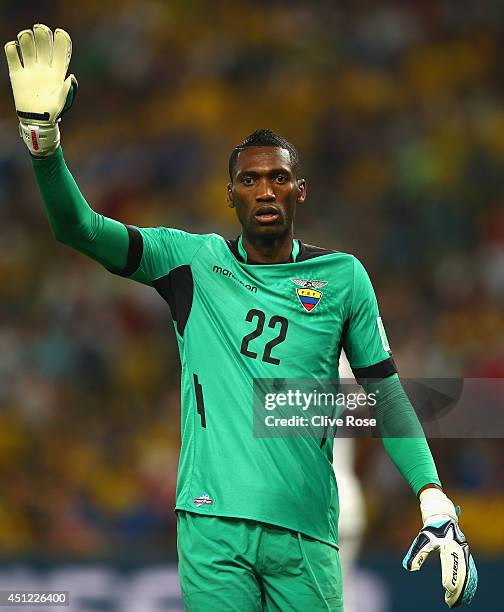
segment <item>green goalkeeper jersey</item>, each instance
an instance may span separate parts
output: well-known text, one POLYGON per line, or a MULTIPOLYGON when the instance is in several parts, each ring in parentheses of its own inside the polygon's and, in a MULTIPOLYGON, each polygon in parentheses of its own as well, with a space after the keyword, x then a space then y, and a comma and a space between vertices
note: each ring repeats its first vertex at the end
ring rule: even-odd
POLYGON ((369 279, 361 263, 351 255, 321 249, 294 241, 290 261, 282 264, 255 264, 247 262, 241 239, 229 242, 217 234, 197 235, 167 228, 140 229, 128 226, 130 246, 126 268, 119 273, 154 287, 171 307, 182 366, 182 443, 178 477, 176 509, 203 514, 251 519, 281 526, 332 544, 337 544, 338 495, 332 464, 332 440, 313 436, 265 438, 253 435, 253 379, 328 379, 337 377, 339 357, 343 347, 357 376, 387 376, 395 372, 379 317, 376 299, 369 279))
POLYGON ((206 514, 254 519, 278 525, 336 545, 337 539, 338 496, 332 466, 332 440, 328 431, 307 436, 271 437, 254 435, 253 381, 321 380, 337 378, 339 354, 343 346, 358 380, 381 379, 379 399, 375 407, 378 427, 387 453, 416 494, 428 483, 440 484, 432 456, 414 411, 395 372, 371 283, 362 265, 352 256, 294 242, 289 263, 258 266, 249 262, 240 241, 227 241, 217 235, 195 235, 168 228, 139 229, 103 216, 90 208, 65 164, 60 147, 51 157, 31 158, 54 238, 89 256, 112 271, 154 287, 171 307, 182 364, 182 442, 177 491, 177 509, 206 514))

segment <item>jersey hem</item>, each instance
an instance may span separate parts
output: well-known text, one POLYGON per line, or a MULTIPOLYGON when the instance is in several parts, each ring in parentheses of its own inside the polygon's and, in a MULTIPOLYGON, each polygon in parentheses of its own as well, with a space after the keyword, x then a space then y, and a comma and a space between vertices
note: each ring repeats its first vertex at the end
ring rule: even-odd
POLYGON ((243 513, 229 512, 220 511, 216 512, 202 511, 197 508, 177 504, 175 508, 175 512, 179 511, 186 511, 195 514, 206 516, 233 518, 249 520, 267 524, 286 529, 306 536, 331 546, 339 550, 339 544, 336 542, 329 539, 323 538, 311 532, 304 530, 302 531, 289 525, 281 523, 277 521, 273 521, 268 517, 262 517, 259 515, 251 515, 243 513))

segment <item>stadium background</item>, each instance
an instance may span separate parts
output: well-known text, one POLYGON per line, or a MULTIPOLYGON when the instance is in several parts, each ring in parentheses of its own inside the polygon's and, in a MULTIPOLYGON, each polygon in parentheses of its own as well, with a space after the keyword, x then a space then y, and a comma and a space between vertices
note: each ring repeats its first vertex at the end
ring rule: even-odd
MULTIPOLYGON (((69 30, 75 45, 71 68, 81 83, 74 107, 61 124, 65 157, 89 203, 99 212, 139 226, 168 225, 196 232, 216 231, 230 238, 239 232, 233 213, 225 205, 227 157, 232 146, 257 127, 271 127, 298 145, 309 186, 309 201, 298 211, 297 236, 311 243, 354 253, 366 264, 374 283, 401 376, 504 377, 504 118, 501 62, 504 6, 500 1, 338 2, 102 0, 74 3, 1 2, 0 33, 3 42, 37 21, 69 30)), ((31 171, 28 155, 18 136, 5 62, 0 86, 0 557, 0 585, 69 584, 91 594, 116 588, 120 609, 149 610, 146 600, 136 608, 129 589, 142 572, 175 560, 174 494, 179 441, 179 366, 169 312, 153 290, 112 276, 88 259, 53 241, 31 171)), ((376 440, 359 441, 357 468, 365 488, 369 522, 360 564, 383 596, 383 610, 443 609, 437 565, 431 564, 418 577, 405 574, 399 563, 419 525, 417 503, 376 440), (407 605, 399 603, 400 594, 415 596, 407 605)), ((463 507, 463 525, 480 565, 481 593, 472 610, 498 609, 493 589, 504 568, 502 440, 433 440, 431 444, 446 491, 463 507)), ((150 572, 143 583, 163 585, 164 577, 150 572)), ((173 585, 173 610, 179 604, 173 585)))

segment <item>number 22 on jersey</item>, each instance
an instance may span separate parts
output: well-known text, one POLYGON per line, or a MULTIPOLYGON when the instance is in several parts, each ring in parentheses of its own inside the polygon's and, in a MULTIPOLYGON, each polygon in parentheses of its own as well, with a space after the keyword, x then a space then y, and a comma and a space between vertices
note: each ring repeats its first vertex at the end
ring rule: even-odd
MULTIPOLYGON (((258 353, 249 349, 249 343, 260 337, 262 335, 266 321, 266 315, 263 311, 256 309, 250 309, 246 316, 246 321, 252 323, 256 322, 256 328, 252 331, 244 336, 241 343, 240 353, 252 359, 258 358, 258 353)), ((276 365, 280 365, 280 359, 273 357, 272 354, 273 348, 283 342, 286 338, 288 327, 288 319, 279 315, 273 315, 268 322, 268 327, 274 329, 279 327, 279 331, 278 336, 272 339, 265 344, 262 356, 262 361, 276 365)), ((254 344, 257 348, 257 343, 254 344)))

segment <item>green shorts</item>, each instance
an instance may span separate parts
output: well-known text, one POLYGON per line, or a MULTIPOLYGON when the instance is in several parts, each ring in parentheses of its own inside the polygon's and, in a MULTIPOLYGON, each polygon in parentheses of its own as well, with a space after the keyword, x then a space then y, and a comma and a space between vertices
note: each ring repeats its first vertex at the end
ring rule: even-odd
POLYGON ((263 523, 248 520, 200 515, 183 511, 178 511, 178 544, 180 584, 186 610, 196 612, 228 612, 232 611, 247 612, 266 610, 315 612, 320 611, 343 611, 341 569, 338 550, 330 545, 289 530, 263 523))

